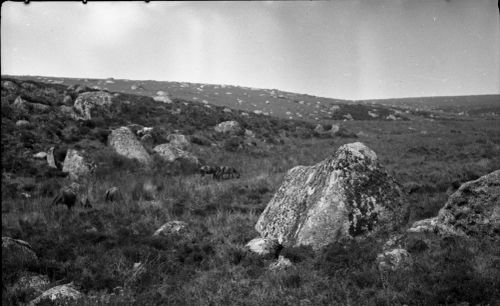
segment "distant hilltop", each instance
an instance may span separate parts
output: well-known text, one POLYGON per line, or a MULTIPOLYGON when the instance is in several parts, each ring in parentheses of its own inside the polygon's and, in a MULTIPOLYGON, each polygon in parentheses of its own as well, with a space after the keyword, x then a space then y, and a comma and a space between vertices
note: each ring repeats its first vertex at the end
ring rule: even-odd
POLYGON ((288 119, 302 120, 319 123, 340 120, 393 120, 404 119, 404 113, 422 115, 429 117, 447 115, 470 116, 500 116, 500 95, 450 96, 359 100, 355 101, 320 97, 304 94, 294 93, 273 89, 263 89, 239 86, 180 82, 145 80, 133 80, 109 78, 104 79, 82 78, 69 78, 38 76, 11 76, 20 79, 26 79, 55 84, 70 85, 84 85, 94 89, 143 95, 152 97, 161 96, 161 93, 167 93, 170 97, 206 104, 210 104, 288 119), (426 113, 420 112, 436 112, 436 114, 426 113))

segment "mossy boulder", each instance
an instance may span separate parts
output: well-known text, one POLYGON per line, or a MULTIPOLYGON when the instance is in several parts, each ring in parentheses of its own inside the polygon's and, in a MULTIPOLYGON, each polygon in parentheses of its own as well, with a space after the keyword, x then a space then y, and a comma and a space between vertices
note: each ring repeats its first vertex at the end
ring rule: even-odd
POLYGON ((330 158, 312 166, 298 166, 288 171, 282 184, 269 203, 256 224, 256 230, 264 237, 275 239, 284 246, 311 245, 315 250, 343 238, 363 237, 383 231, 394 231, 407 222, 408 210, 403 193, 396 182, 378 162, 376 153, 360 142, 342 145, 330 158))

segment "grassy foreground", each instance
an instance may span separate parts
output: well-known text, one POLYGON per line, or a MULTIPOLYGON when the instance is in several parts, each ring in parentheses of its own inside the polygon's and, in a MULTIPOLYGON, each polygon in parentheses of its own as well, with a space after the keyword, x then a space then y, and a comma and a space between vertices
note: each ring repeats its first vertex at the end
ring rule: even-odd
MULTIPOLYGON (((242 171, 242 179, 217 182, 194 174, 165 174, 168 170, 162 165, 146 170, 109 152, 101 157, 110 167, 98 171, 90 181, 88 191, 94 200, 94 208, 90 210, 79 208, 69 212, 65 207, 50 208, 50 196, 25 199, 9 197, 2 191, 2 235, 26 240, 31 244, 41 260, 31 271, 47 275, 55 283, 75 282, 87 296, 77 304, 84 305, 114 304, 155 305, 423 305, 467 303, 494 306, 500 299, 500 241, 450 239, 440 242, 441 248, 434 250, 421 249, 417 244, 411 250, 415 263, 409 270, 380 274, 374 261, 384 241, 341 242, 333 244, 316 253, 307 248, 284 249, 283 254, 294 262, 294 268, 280 272, 269 272, 266 267, 274 260, 261 258, 245 251, 244 245, 257 234, 253 228, 260 214, 278 186, 285 171, 298 164, 310 165, 322 160, 342 144, 355 139, 305 139, 291 138, 286 144, 276 144, 257 155, 246 151, 230 152, 221 148, 194 147, 193 151, 209 162, 234 166, 242 171), (152 233, 168 220, 181 220, 189 223, 189 233, 164 237, 152 237, 152 233), (104 190, 117 185, 125 194, 124 200, 113 204, 104 203, 104 190), (143 188, 144 184, 157 186, 157 194, 153 196, 143 188), (134 263, 142 262, 142 269, 133 269, 134 263)), ((409 202, 412 212, 412 221, 435 215, 447 198, 446 191, 454 180, 468 180, 500 168, 500 125, 493 121, 455 121, 451 122, 412 121, 408 122, 346 122, 351 130, 365 132, 359 139, 376 151, 382 164, 410 191, 409 202)), ((39 183, 46 189, 55 191, 65 182, 62 177, 39 183)), ((2 296, 5 304, 27 302, 21 291, 14 296, 2 296)), ((15 271, 2 270, 4 282, 15 276, 15 271)))
MULTIPOLYGON (((226 112, 220 107, 176 99, 170 104, 160 104, 147 97, 115 93, 113 108, 88 121, 75 121, 58 110, 71 104, 78 94, 64 86, 12 80, 14 89, 2 89, 2 235, 29 242, 40 259, 37 265, 28 267, 28 271, 48 276, 53 285, 73 282, 86 296, 77 303, 83 305, 447 305, 466 303, 473 305, 496 305, 500 299, 500 241, 451 239, 436 242, 437 248, 426 249, 416 241, 407 246, 415 261, 409 270, 380 274, 374 261, 385 240, 346 241, 333 244, 316 253, 307 248, 285 248, 282 254, 294 262, 293 268, 279 272, 270 272, 267 267, 275 260, 259 257, 246 251, 244 245, 259 234, 253 229, 257 219, 280 184, 285 172, 296 165, 312 165, 326 158, 344 143, 361 141, 376 152, 380 161, 407 191, 411 213, 410 222, 436 215, 445 202, 452 186, 478 177, 500 168, 500 122, 499 118, 433 119, 416 116, 404 121, 341 121, 341 137, 329 138, 313 134, 314 124, 296 120, 288 120, 238 111, 226 112), (148 169, 116 155, 105 144, 111 129, 134 123, 155 127, 154 144, 164 143, 168 134, 177 130, 190 137, 193 145, 190 150, 204 162, 235 167, 242 173, 242 178, 223 181, 201 178, 193 169, 181 164, 168 165, 158 160, 148 169), (35 160, 32 155, 56 145, 64 152, 67 147, 89 150, 98 165, 97 172, 82 183, 93 204, 93 209, 57 207, 48 206, 59 188, 70 183, 58 172, 48 168, 45 161, 35 160), (231 137, 215 133, 212 126, 224 120, 238 120, 244 129, 252 130, 256 136, 250 143, 244 133, 231 137), (160 226, 173 219, 188 222, 188 232, 159 238, 151 236, 160 226), (125 198, 115 203, 104 203, 104 191, 114 185, 122 190, 125 198), (22 110, 14 105, 17 97, 48 106, 47 110, 22 110), (22 129, 15 124, 20 120, 30 121, 22 129), (63 102, 70 95, 70 102, 63 102)), ((20 304, 30 301, 29 292, 19 291, 2 293, 2 305, 20 304)), ((19 276, 17 267, 2 266, 2 282, 8 285, 19 276)))

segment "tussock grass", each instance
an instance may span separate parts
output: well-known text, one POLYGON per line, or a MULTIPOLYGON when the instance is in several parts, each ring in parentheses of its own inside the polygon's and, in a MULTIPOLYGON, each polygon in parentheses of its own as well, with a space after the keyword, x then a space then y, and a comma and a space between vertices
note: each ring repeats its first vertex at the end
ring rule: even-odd
MULTIPOLYGON (((376 152, 380 161, 405 189, 414 190, 408 197, 412 221, 434 216, 445 203, 452 182, 470 180, 500 168, 500 131, 498 121, 485 120, 461 121, 416 120, 391 122, 379 121, 347 121, 340 124, 353 133, 363 131, 367 137, 326 139, 312 138, 296 132, 295 126, 281 121, 269 122, 255 131, 259 137, 259 146, 226 151, 222 140, 201 128, 211 128, 212 122, 203 127, 194 116, 189 128, 217 145, 193 144, 191 151, 206 163, 234 167, 242 173, 241 179, 217 181, 176 165, 166 165, 157 160, 151 169, 144 169, 138 163, 121 158, 104 146, 93 152, 99 166, 95 174, 81 185, 93 204, 93 209, 74 208, 69 212, 65 206, 49 207, 50 202, 58 189, 69 183, 65 178, 48 172, 22 154, 14 155, 18 134, 6 135, 2 132, 2 145, 9 144, 2 152, 3 170, 34 178, 34 182, 2 179, 2 235, 29 241, 41 261, 29 271, 47 275, 54 284, 74 281, 87 296, 78 303, 84 305, 397 305, 407 304, 424 305, 469 303, 494 305, 500 298, 498 241, 457 239, 436 242, 441 248, 423 248, 417 244, 408 246, 416 264, 408 271, 381 274, 376 267, 375 258, 384 241, 344 242, 334 243, 316 253, 307 248, 284 248, 282 254, 294 262, 294 268, 272 273, 266 269, 274 259, 264 259, 246 251, 244 245, 259 234, 253 228, 259 216, 279 186, 286 171, 297 165, 312 165, 331 155, 340 145, 360 140, 376 152), (161 225, 174 219, 188 222, 188 233, 155 237, 151 236, 161 225), (104 202, 105 191, 114 185, 122 191, 123 198, 113 203, 104 202), (280 130, 287 130, 291 137, 277 141, 280 130), (26 189, 33 197, 24 199, 19 192, 26 189), (134 264, 141 262, 142 268, 134 271, 134 264)), ((2 130, 13 122, 4 119, 4 107, 15 120, 22 115, 5 105, 2 95, 2 130)), ((45 149, 25 133, 21 152, 30 144, 34 150, 45 149)), ((18 271, 2 271, 2 279, 8 282, 16 278, 18 271)), ((22 295, 4 297, 11 304, 27 302, 22 295)), ((129 115, 137 111, 152 115, 163 110, 143 108, 129 110, 129 115)), ((258 117, 243 124, 252 129, 265 119, 258 117)), ((96 120, 94 128, 78 126, 78 134, 87 129, 92 130, 105 124, 96 120)), ((170 129, 182 127, 181 120, 164 124, 170 129)), ((233 118, 214 115, 213 122, 233 118)), ((173 106, 184 105, 179 100, 173 106)), ((132 98, 123 94, 123 100, 132 98)))

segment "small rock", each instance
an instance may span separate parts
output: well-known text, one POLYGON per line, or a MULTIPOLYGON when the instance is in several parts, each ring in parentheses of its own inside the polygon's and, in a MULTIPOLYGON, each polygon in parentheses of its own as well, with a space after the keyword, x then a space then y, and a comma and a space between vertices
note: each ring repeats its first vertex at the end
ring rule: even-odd
POLYGON ((377 255, 377 262, 379 270, 384 271, 390 270, 394 271, 397 270, 407 268, 412 264, 412 259, 410 254, 406 250, 401 248, 397 248, 389 251, 386 251, 382 253, 377 255))
POLYGON ((245 130, 245 135, 246 137, 255 138, 255 133, 253 131, 246 129, 245 130))
POLYGON ((190 144, 185 135, 181 134, 177 134, 175 133, 167 136, 167 139, 171 145, 175 146, 182 150, 185 150, 189 148, 190 146, 190 144))
POLYGON ((58 168, 56 164, 54 156, 54 152, 55 148, 53 147, 51 147, 48 151, 46 156, 47 160, 48 166, 55 169, 59 169, 58 168))
POLYGON ((63 104, 67 106, 69 106, 73 105, 73 101, 71 96, 67 95, 66 95, 63 100, 63 104))
POLYGON ((221 123, 220 123, 214 127, 215 131, 221 133, 237 133, 241 130, 240 125, 237 121, 226 121, 221 123))
POLYGON ((268 269, 274 272, 288 269, 292 267, 294 267, 293 266, 292 262, 288 259, 281 255, 280 255, 277 261, 270 264, 268 269))
POLYGON ((167 104, 172 103, 172 100, 167 96, 156 96, 152 98, 154 99, 153 100, 158 102, 167 103, 167 104))
POLYGON ((152 135, 150 134, 144 134, 140 139, 140 141, 145 148, 149 150, 150 150, 153 148, 154 144, 154 139, 152 135))
POLYGON ((24 112, 28 111, 27 110, 27 102, 20 96, 18 96, 15 100, 13 104, 12 103, 13 107, 14 107, 24 112))
POLYGON ((272 256, 276 255, 276 253, 280 247, 278 242, 276 240, 268 238, 263 238, 259 237, 253 239, 249 242, 247 243, 245 247, 249 249, 251 251, 259 255, 265 256, 269 255, 272 256))
POLYGON ((158 145, 153 148, 153 151, 164 160, 168 162, 173 162, 181 159, 186 161, 194 165, 200 164, 197 157, 186 151, 182 150, 176 146, 169 143, 165 144, 158 145))
POLYGON ((20 120, 16 121, 16 126, 19 127, 28 127, 30 125, 29 121, 25 120, 20 120))
POLYGON ((182 221, 169 221, 159 228, 153 235, 154 236, 164 236, 170 234, 178 234, 186 230, 188 225, 186 222, 182 221))

